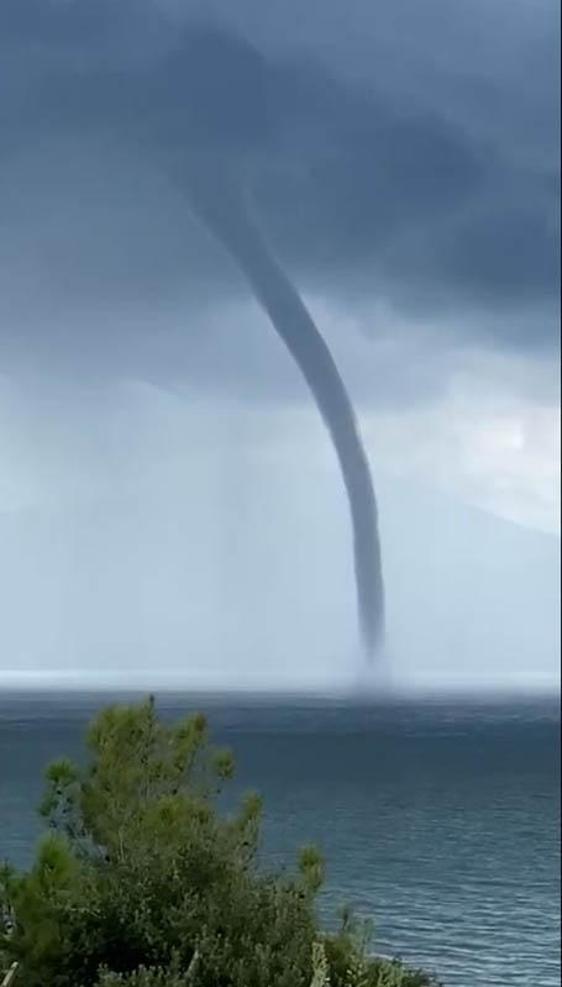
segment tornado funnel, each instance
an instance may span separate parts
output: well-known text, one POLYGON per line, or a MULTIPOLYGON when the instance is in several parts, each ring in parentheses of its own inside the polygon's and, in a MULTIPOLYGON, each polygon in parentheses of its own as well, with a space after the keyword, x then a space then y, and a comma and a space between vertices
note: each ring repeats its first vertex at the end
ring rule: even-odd
POLYGON ((353 544, 359 625, 366 658, 371 660, 382 641, 384 632, 384 596, 376 501, 367 457, 360 438, 351 402, 330 351, 295 288, 275 258, 250 214, 241 186, 235 176, 222 170, 220 174, 200 161, 196 166, 188 166, 182 183, 188 192, 192 210, 228 252, 246 278, 253 293, 296 362, 309 386, 332 440, 340 465, 349 503, 353 533, 353 544))

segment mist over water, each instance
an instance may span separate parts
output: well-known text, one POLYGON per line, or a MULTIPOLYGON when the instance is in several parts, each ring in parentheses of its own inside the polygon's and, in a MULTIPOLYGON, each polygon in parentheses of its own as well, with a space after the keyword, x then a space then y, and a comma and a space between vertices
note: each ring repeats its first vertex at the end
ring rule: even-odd
MULTIPOLYGON (((174 397, 145 386, 129 385, 102 411, 92 402, 95 429, 84 412, 70 422, 65 413, 57 429, 34 427, 32 450, 38 500, 23 510, 4 513, 0 521, 0 589, 4 606, 0 637, 4 675, 52 674, 94 685, 104 679, 189 687, 283 689, 348 687, 364 663, 356 643, 356 605, 345 491, 336 463, 313 408, 296 417, 260 414, 174 397)), ((378 489, 386 524, 382 533, 389 591, 385 648, 375 666, 390 663, 396 688, 546 688, 557 683, 559 540, 554 536, 528 530, 402 483, 380 471, 378 489)))

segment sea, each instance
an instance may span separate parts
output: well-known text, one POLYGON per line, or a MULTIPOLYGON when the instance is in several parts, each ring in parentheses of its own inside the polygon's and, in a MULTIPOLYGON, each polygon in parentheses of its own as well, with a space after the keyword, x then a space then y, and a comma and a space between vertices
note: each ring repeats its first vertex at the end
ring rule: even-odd
MULTIPOLYGON (((446 987, 558 987, 560 980, 560 707, 558 698, 403 699, 374 701, 370 699, 167 694, 156 697, 163 716, 175 718, 195 709, 207 712, 214 739, 233 748, 238 770, 229 798, 236 799, 248 789, 262 793, 264 802, 263 864, 275 868, 292 867, 298 847, 313 842, 324 852, 328 879, 318 907, 326 925, 336 925, 344 905, 373 922, 373 949, 434 972, 446 987)), ((35 810, 42 791, 42 770, 56 756, 82 757, 84 729, 95 711, 112 701, 133 701, 136 697, 74 692, 39 694, 0 692, 0 855, 22 868, 30 864, 42 826, 35 810)))

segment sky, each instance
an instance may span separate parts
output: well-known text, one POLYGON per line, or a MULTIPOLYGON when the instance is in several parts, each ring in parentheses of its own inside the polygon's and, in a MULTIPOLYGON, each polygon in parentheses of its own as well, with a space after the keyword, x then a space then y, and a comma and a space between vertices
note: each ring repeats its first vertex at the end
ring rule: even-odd
POLYGON ((559 520, 559 5, 552 0, 371 1, 223 0, 2 0, 0 7, 0 211, 0 607, 0 682, 109 678, 194 684, 329 688, 359 675, 347 509, 334 455, 306 387, 233 264, 190 213, 183 175, 191 158, 214 170, 229 166, 247 190, 255 217, 327 339, 354 403, 378 492, 389 614, 385 676, 401 686, 534 688, 557 685, 559 520))

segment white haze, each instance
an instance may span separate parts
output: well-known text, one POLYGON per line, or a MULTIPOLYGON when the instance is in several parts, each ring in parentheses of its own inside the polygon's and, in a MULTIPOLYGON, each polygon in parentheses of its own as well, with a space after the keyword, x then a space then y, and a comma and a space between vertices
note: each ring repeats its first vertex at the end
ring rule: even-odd
MULTIPOLYGON (((253 409, 234 402, 208 401, 195 392, 173 396, 141 382, 76 393, 57 390, 28 406, 16 387, 4 387, 3 469, 0 479, 4 510, 0 514, 0 589, 3 617, 0 633, 0 684, 72 683, 233 688, 330 689, 352 685, 360 674, 348 514, 335 458, 313 409, 253 409)), ((513 494, 513 464, 503 459, 501 439, 492 465, 479 447, 497 420, 479 397, 463 451, 459 417, 466 419, 466 400, 455 393, 445 404, 405 417, 366 413, 362 422, 373 464, 379 496, 388 603, 387 684, 406 689, 548 689, 558 687, 559 615, 559 537, 531 527, 555 516, 555 460, 547 438, 556 416, 547 413, 546 439, 531 444, 526 496, 513 494), (526 527, 468 505, 486 502, 504 478, 505 498, 491 505, 509 517, 529 511, 526 527), (402 435, 403 460, 389 454, 398 430, 402 435), (484 426, 478 433, 477 408, 484 426), (481 472, 474 477, 474 456, 481 472)), ((512 421, 532 413, 512 406, 512 421)), ((526 475, 521 459, 514 474, 526 475)))

